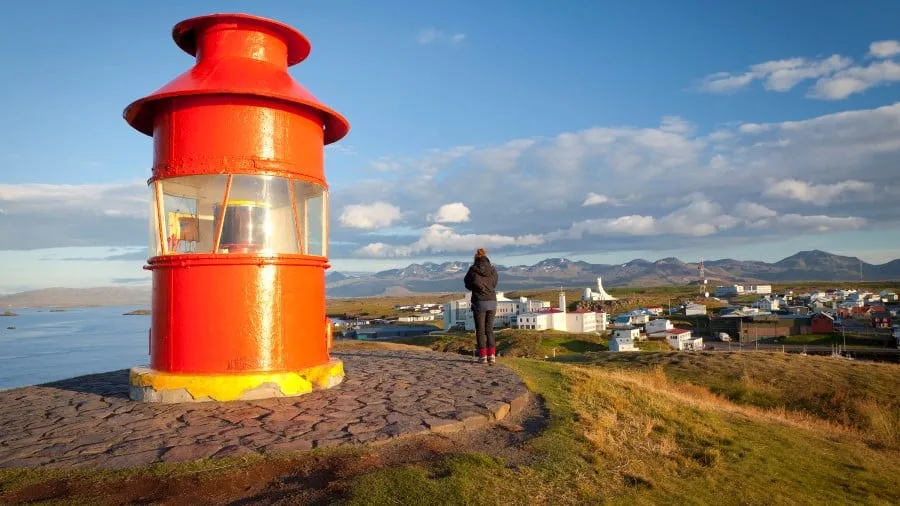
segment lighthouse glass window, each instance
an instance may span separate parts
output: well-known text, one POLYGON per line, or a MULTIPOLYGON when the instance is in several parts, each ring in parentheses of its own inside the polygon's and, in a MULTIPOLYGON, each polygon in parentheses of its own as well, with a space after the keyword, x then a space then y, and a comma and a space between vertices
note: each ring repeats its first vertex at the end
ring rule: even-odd
POLYGON ((221 203, 227 179, 226 175, 198 175, 159 180, 154 183, 154 204, 156 219, 150 221, 160 225, 155 241, 151 242, 151 251, 161 251, 168 254, 212 253, 213 249, 215 230, 213 206, 221 203))
POLYGON ((326 226, 327 220, 327 190, 320 185, 300 180, 293 180, 293 193, 298 215, 298 221, 300 225, 300 240, 302 253, 306 255, 319 256, 327 256, 327 230, 326 226))
POLYGON ((298 224, 295 218, 295 206, 291 196, 291 188, 288 179, 279 177, 262 175, 234 175, 227 197, 223 197, 223 202, 215 203, 213 214, 216 220, 221 219, 221 232, 218 244, 217 253, 274 254, 299 254, 298 237, 298 224))

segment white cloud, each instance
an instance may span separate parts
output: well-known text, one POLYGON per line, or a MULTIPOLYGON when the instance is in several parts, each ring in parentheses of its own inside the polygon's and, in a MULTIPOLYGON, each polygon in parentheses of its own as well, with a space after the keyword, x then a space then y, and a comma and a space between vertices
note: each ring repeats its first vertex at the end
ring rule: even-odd
POLYGON ((370 204, 357 204, 345 206, 339 220, 343 226, 350 228, 361 229, 375 229, 389 227, 401 219, 401 213, 399 207, 385 202, 378 201, 370 204))
POLYGON ((381 159, 370 162, 370 167, 375 170, 381 172, 389 172, 399 170, 402 166, 399 162, 391 160, 385 159, 381 159))
MULTIPOLYGON (((330 200, 335 220, 331 232, 332 255, 401 258, 467 252, 482 247, 533 255, 548 252, 584 253, 703 247, 788 238, 820 231, 877 230, 894 235, 900 221, 897 162, 900 157, 900 102, 872 109, 851 110, 787 122, 730 123, 716 126, 712 132, 696 132, 689 118, 662 117, 657 126, 600 126, 543 137, 512 139, 483 147, 461 146, 423 152, 419 157, 378 159, 392 168, 346 185, 334 184, 330 200)), ((147 188, 143 181, 104 185, 0 185, 0 249, 72 246, 125 246, 147 244, 147 188)))
POLYGON ((837 100, 844 99, 853 94, 862 92, 872 87, 900 81, 900 64, 890 60, 883 60, 871 63, 867 66, 855 66, 818 80, 810 91, 809 97, 831 100, 837 100))
POLYGON ((470 209, 461 202, 459 202, 442 205, 434 215, 428 215, 428 219, 436 223, 459 223, 468 222, 470 219, 470 209))
POLYGON ((462 43, 466 38, 466 33, 448 33, 431 27, 422 29, 417 34, 416 39, 420 45, 442 42, 452 44, 454 45, 462 43))
POLYGON ((642 215, 631 215, 612 218, 588 219, 574 223, 570 228, 547 234, 548 239, 566 238, 571 239, 580 239, 587 235, 625 235, 640 236, 663 235, 692 236, 705 236, 732 228, 739 223, 738 219, 723 212, 722 207, 701 196, 687 205, 659 218, 642 215))
POLYGON ((869 193, 874 191, 873 183, 849 180, 828 184, 812 184, 808 182, 794 179, 780 181, 771 181, 763 193, 765 196, 795 200, 820 206, 825 206, 840 198, 858 199, 860 193, 869 193))
POLYGON ((755 81, 762 82, 764 89, 776 92, 786 92, 807 81, 813 81, 806 97, 824 100, 840 100, 873 87, 900 81, 900 64, 889 59, 900 54, 900 42, 892 40, 871 43, 867 57, 879 59, 867 64, 855 64, 851 58, 836 54, 816 59, 798 57, 769 61, 751 66, 745 71, 737 73, 719 72, 704 77, 695 87, 699 90, 714 93, 731 93, 746 88, 755 81))
POLYGON ((875 109, 845 111, 807 119, 775 123, 735 123, 717 126, 714 135, 694 132, 688 120, 661 119, 659 127, 595 127, 544 138, 515 139, 497 144, 496 149, 463 147, 427 152, 417 159, 404 160, 400 169, 385 176, 394 182, 383 189, 393 202, 403 202, 416 237, 368 237, 363 241, 344 230, 339 240, 357 243, 346 253, 414 257, 442 251, 467 251, 480 245, 502 251, 588 252, 683 247, 693 244, 732 244, 736 241, 773 240, 821 231, 860 230, 875 226, 889 230, 900 222, 900 205, 888 192, 897 187, 896 160, 900 158, 900 102, 875 109), (464 202, 472 217, 465 227, 428 228, 434 224, 436 198, 446 202, 464 202), (503 151, 502 157, 484 155, 503 151))
POLYGON ((894 40, 884 40, 884 41, 871 42, 869 49, 869 56, 877 58, 889 58, 900 54, 900 41, 894 40))
POLYGON ((587 196, 582 205, 583 206, 593 206, 612 202, 609 197, 592 192, 589 192, 587 196))
POLYGON ((148 213, 149 191, 145 182, 136 181, 127 183, 93 184, 82 185, 29 183, 25 184, 8 184, 0 183, 0 202, 9 214, 36 213, 59 213, 93 215, 122 216, 145 219, 148 213))
POLYGON ((355 251, 356 256, 371 257, 404 257, 419 253, 444 253, 470 251, 474 251, 479 248, 501 248, 513 246, 535 246, 543 243, 544 239, 536 235, 527 235, 516 237, 497 234, 479 234, 473 233, 461 234, 446 225, 434 224, 423 229, 421 236, 413 243, 409 245, 390 245, 383 243, 371 243, 355 251))
POLYGON ((134 182, 76 185, 54 184, 0 184, 0 244, 0 250, 48 248, 63 246, 129 246, 147 243, 149 191, 145 182, 134 182))
POLYGON ((747 71, 737 74, 722 72, 712 74, 702 79, 698 86, 700 90, 715 93, 729 93, 745 88, 756 80, 762 81, 765 89, 780 92, 785 92, 790 90, 799 83, 805 80, 817 78, 848 67, 852 64, 852 60, 836 54, 819 60, 811 60, 803 58, 794 58, 769 61, 751 66, 747 71))
POLYGON ((777 212, 763 205, 756 203, 744 201, 740 201, 735 207, 735 214, 740 217, 749 220, 753 220, 761 218, 768 218, 777 216, 777 212))
POLYGON ((363 247, 356 250, 356 255, 361 257, 380 258, 387 258, 408 257, 411 252, 410 248, 401 246, 394 246, 379 242, 371 243, 363 247))

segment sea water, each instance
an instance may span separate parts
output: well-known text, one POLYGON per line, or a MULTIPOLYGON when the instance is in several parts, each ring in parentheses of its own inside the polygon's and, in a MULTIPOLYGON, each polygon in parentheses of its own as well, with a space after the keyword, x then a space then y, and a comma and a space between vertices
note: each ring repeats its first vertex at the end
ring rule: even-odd
POLYGON ((149 315, 123 315, 130 311, 147 307, 123 306, 117 307, 72 308, 53 313, 48 309, 13 309, 18 316, 0 317, 0 390, 54 381, 81 375, 124 369, 149 363, 148 344, 149 315))

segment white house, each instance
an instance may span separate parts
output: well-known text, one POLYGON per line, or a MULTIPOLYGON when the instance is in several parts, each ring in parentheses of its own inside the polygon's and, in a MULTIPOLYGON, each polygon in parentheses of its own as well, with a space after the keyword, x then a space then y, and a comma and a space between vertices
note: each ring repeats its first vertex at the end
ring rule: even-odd
POLYGON ((470 293, 465 298, 448 302, 443 305, 443 312, 444 330, 447 331, 456 326, 465 327, 467 323, 467 316, 470 312, 470 293))
POLYGON ((603 312, 596 312, 597 331, 606 331, 609 325, 607 313, 603 312))
POLYGON ((623 337, 615 337, 609 340, 609 352, 616 352, 637 351, 634 345, 634 341, 631 339, 623 337))
POLYGON ((565 293, 560 291, 559 298, 559 308, 542 309, 538 311, 532 311, 516 315, 516 324, 518 328, 530 330, 551 330, 568 331, 565 293))
POLYGON ((636 341, 640 340, 640 329, 633 327, 628 327, 624 328, 618 328, 613 331, 613 339, 624 339, 632 341, 636 341))
POLYGON ((673 324, 669 320, 665 319, 656 319, 648 322, 645 326, 645 331, 648 335, 652 335, 661 332, 674 328, 673 324))
MULTIPOLYGON (((595 332, 598 330, 598 313, 585 310, 577 310, 575 311, 566 313, 567 329, 568 332, 586 333, 595 332)), ((599 313, 601 315, 605 317, 605 313, 599 313)))
POLYGON ((680 351, 687 350, 699 351, 703 349, 703 337, 691 337, 691 331, 684 329, 670 329, 666 331, 666 340, 670 346, 680 351))
POLYGON ((777 311, 780 307, 780 302, 778 298, 763 297, 756 302, 754 306, 764 311, 777 311))
POLYGON ((547 330, 551 328, 552 322, 552 318, 550 313, 540 313, 532 312, 518 315, 517 320, 517 328, 528 330, 547 330))
POLYGON ((566 313, 556 308, 552 308, 530 313, 521 314, 517 318, 517 327, 521 329, 530 330, 552 330, 567 331, 567 326, 566 313))
POLYGON ((632 324, 638 325, 642 325, 648 323, 650 319, 649 315, 645 314, 631 314, 631 320, 632 324))
POLYGON ((427 313, 423 314, 407 315, 398 317, 398 322, 414 322, 435 321, 435 314, 427 313))
POLYGON ((731 296, 740 295, 744 293, 744 287, 741 285, 728 285, 726 286, 717 286, 714 291, 714 295, 717 297, 726 297, 731 296))
POLYGON ((884 302, 889 303, 894 303, 898 301, 898 295, 895 293, 888 290, 882 290, 879 295, 884 302))
POLYGON ((706 306, 701 304, 687 304, 685 307, 685 316, 696 315, 706 315, 706 306))
POLYGON ((748 285, 744 287, 744 292, 746 293, 763 295, 772 294, 772 289, 771 285, 748 285))

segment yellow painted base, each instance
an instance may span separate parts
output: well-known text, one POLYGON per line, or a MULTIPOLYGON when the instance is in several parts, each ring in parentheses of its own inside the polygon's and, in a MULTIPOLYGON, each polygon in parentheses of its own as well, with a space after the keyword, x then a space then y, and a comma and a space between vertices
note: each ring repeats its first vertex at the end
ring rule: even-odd
POLYGON ((336 358, 332 358, 329 363, 311 367, 303 370, 287 372, 208 375, 178 374, 158 371, 147 368, 133 368, 130 372, 130 398, 142 402, 173 403, 188 402, 250 400, 277 397, 288 397, 306 394, 314 390, 330 388, 340 383, 344 377, 343 362, 336 358))

